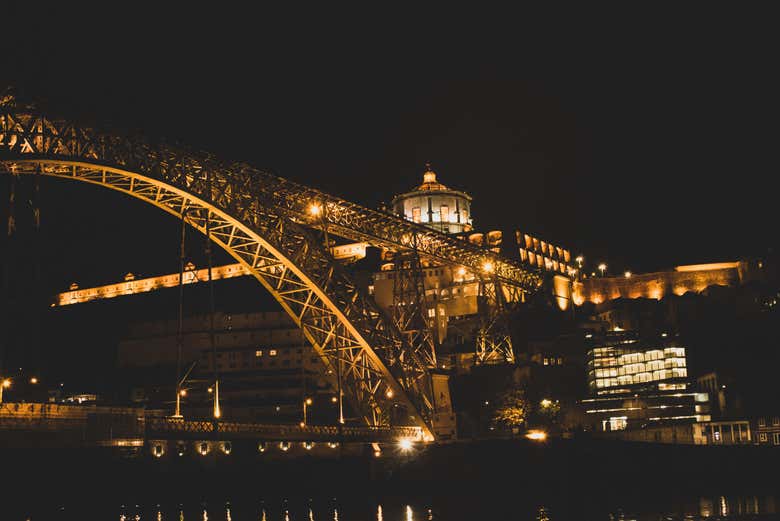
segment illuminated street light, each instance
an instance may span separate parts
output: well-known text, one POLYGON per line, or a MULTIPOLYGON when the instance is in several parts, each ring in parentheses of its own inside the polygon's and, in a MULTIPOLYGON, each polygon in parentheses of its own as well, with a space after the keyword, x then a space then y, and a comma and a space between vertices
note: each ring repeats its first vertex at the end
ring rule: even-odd
POLYGON ((393 390, 389 388, 388 388, 386 392, 386 397, 390 399, 394 396, 393 390))
POLYGON ((411 439, 407 438, 402 438, 398 440, 398 445, 399 449, 403 452, 410 452, 413 447, 413 443, 411 439))
POLYGON ((322 211, 322 207, 319 204, 313 203, 309 206, 308 210, 310 215, 316 217, 320 215, 322 211))
POLYGON ((482 270, 486 273, 492 273, 494 270, 494 265, 491 261, 487 260, 482 265, 482 270))
POLYGON ((313 401, 311 397, 306 397, 303 402, 303 420, 300 425, 302 426, 300 427, 305 427, 307 423, 307 406, 308 406, 312 405, 313 401))
POLYGON ((583 268, 582 267, 584 261, 584 257, 582 255, 575 257, 575 261, 577 262, 579 268, 583 268))
POLYGON ((627 278, 631 278, 632 275, 631 271, 625 271, 624 275, 626 279, 627 278))
POLYGON ((2 384, 0 386, 0 403, 2 403, 4 389, 10 388, 12 383, 10 379, 7 378, 2 380, 2 384))
POLYGON ((331 402, 333 403, 337 403, 338 402, 338 398, 336 396, 332 396, 331 398, 331 402))
POLYGON ((219 419, 221 416, 221 410, 219 400, 219 382, 217 379, 214 386, 214 406, 213 415, 215 419, 219 419))
POLYGON ((535 441, 545 441, 547 438, 547 432, 540 430, 530 430, 525 436, 527 439, 535 441))
POLYGON ((602 278, 603 277, 607 268, 607 265, 604 263, 602 263, 598 265, 598 268, 601 273, 602 278))
POLYGON ((38 379, 35 377, 31 377, 30 380, 30 384, 32 384, 34 385, 38 383, 38 379))
POLYGON ((181 397, 183 397, 187 396, 187 390, 185 389, 181 389, 179 394, 180 394, 181 397))
POLYGON ((209 394, 213 393, 213 387, 208 387, 207 391, 209 394))
POLYGON ((540 403, 543 408, 545 408, 549 407, 552 403, 552 401, 546 398, 542 400, 541 401, 540 403))

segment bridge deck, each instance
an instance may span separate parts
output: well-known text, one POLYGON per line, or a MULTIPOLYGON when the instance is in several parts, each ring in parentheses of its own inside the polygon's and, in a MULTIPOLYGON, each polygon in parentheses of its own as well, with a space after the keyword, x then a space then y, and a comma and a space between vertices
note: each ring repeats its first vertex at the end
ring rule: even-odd
POLYGON ((205 420, 185 420, 164 418, 146 418, 146 439, 209 439, 213 438, 228 439, 243 439, 305 441, 352 441, 375 442, 393 442, 403 437, 419 441, 423 440, 423 431, 418 427, 384 427, 316 425, 302 426, 294 425, 204 421, 205 420))

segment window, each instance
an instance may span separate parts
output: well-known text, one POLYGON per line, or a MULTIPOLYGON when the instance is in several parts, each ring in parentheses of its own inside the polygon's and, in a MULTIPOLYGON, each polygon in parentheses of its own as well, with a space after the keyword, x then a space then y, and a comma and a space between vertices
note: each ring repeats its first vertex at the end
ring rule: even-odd
POLYGON ((277 350, 273 349, 269 350, 269 356, 270 356, 274 357, 278 355, 277 350))
POLYGON ((548 358, 544 358, 543 363, 543 365, 549 365, 549 360, 548 358))
POLYGON ((780 445, 780 433, 773 433, 773 444, 776 445, 780 445))
POLYGON ((419 207, 415 207, 413 208, 412 209, 412 218, 413 222, 418 223, 420 222, 421 218, 421 210, 419 207))
POLYGON ((758 421, 758 425, 761 427, 765 427, 766 426, 766 422, 765 418, 761 417, 758 421))
POLYGON ((435 311, 435 309, 431 308, 432 309, 428 309, 428 317, 430 318, 434 318, 436 314, 435 311))
POLYGON ((261 350, 256 350, 255 352, 255 356, 258 357, 262 357, 263 355, 263 351, 261 350))
POLYGON ((768 440, 768 438, 767 433, 760 433, 759 436, 759 440, 762 442, 767 442, 768 440))
POLYGON ((772 425, 775 426, 776 426, 780 425, 780 418, 778 417, 773 417, 772 421, 772 425))
POLYGON ((444 205, 442 205, 440 209, 441 222, 449 222, 449 210, 448 206, 444 205))

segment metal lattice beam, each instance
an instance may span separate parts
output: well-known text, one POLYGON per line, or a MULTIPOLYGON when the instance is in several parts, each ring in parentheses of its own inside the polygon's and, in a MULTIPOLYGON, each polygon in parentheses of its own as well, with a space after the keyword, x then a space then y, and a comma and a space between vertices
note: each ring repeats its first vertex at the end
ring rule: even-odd
POLYGON ((130 195, 180 218, 187 209, 186 221, 204 234, 208 219, 212 239, 247 268, 291 316, 322 359, 333 386, 337 364, 342 380, 342 388, 354 407, 369 425, 381 426, 387 422, 389 408, 399 402, 409 414, 408 422, 423 429, 427 439, 433 437, 430 427, 433 409, 427 361, 418 356, 419 346, 409 346, 394 323, 353 282, 310 229, 326 226, 330 233, 394 250, 407 250, 416 247, 420 255, 441 263, 459 264, 478 271, 488 259, 494 268, 496 280, 515 293, 533 292, 541 286, 542 280, 536 272, 464 242, 382 212, 374 211, 238 163, 225 163, 206 153, 197 153, 131 136, 123 136, 79 126, 73 122, 48 118, 31 107, 17 107, 12 97, 0 101, 0 170, 16 175, 44 175, 100 185, 130 195), (323 205, 327 223, 312 216, 308 211, 311 204, 323 205))

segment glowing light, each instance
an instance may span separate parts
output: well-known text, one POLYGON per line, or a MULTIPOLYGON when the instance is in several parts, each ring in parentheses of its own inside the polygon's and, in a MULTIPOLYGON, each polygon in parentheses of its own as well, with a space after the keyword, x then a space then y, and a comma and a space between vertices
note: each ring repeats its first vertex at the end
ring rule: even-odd
POLYGON ((164 454, 164 448, 162 444, 155 444, 153 448, 153 453, 154 457, 159 458, 164 454))
POLYGON ((303 443, 303 445, 306 450, 310 450, 313 448, 314 444, 313 442, 309 441, 303 443))
POLYGON ((466 271, 465 267, 459 267, 456 272, 459 277, 463 277, 466 275, 466 271))
POLYGON ((546 398, 542 400, 541 401, 540 403, 543 408, 545 408, 549 407, 552 403, 552 401, 546 398))
POLYGON ((221 450, 222 450, 224 454, 229 455, 232 451, 232 444, 229 442, 223 442, 221 445, 221 450))
POLYGON ((204 442, 198 445, 198 452, 203 456, 207 455, 210 449, 210 447, 208 443, 204 442))
POLYGON ((547 432, 540 430, 532 430, 525 434, 526 439, 527 438, 534 441, 545 441, 547 438, 547 432))
POLYGON ((486 261, 482 264, 482 268, 483 272, 487 273, 491 273, 493 272, 495 268, 494 264, 490 261, 486 261))
POLYGON ((283 451, 288 451, 290 447, 290 443, 285 441, 281 442, 280 441, 279 448, 283 451))
POLYGON ((403 452, 409 452, 413 447, 413 443, 411 439, 407 438, 402 438, 398 440, 398 445, 399 449, 403 452))
POLYGON ((38 383, 38 379, 35 377, 31 377, 30 380, 30 384, 36 384, 38 383))
POLYGON ((392 389, 388 388, 386 392, 386 397, 388 398, 392 398, 394 395, 394 393, 392 389))
POLYGON ((311 204, 308 209, 310 215, 316 217, 320 215, 322 211, 322 207, 320 205, 316 204, 311 204))
POLYGON ((332 396, 331 398, 331 402, 333 403, 337 403, 338 402, 338 398, 336 396, 332 396))
POLYGON ((381 456, 381 450, 375 450, 374 452, 374 456, 378 458, 379 457, 381 456))
POLYGON ((336 442, 328 442, 328 447, 334 449, 338 447, 338 443, 336 442))
POLYGON ((305 424, 302 420, 299 424, 300 427, 303 428, 305 427, 305 424))
POLYGON ((258 445, 258 451, 262 453, 266 451, 267 445, 265 442, 259 442, 258 445))
POLYGON ((2 381, 2 387, 4 388, 8 388, 11 386, 11 382, 12 383, 10 379, 6 379, 2 381))
POLYGON ((575 260, 581 268, 581 266, 584 261, 584 257, 582 255, 575 257, 575 260))
POLYGON ((626 271, 624 274, 625 278, 631 278, 632 274, 631 271, 626 271))
POLYGON ((305 400, 306 405, 312 405, 313 402, 312 399, 307 397, 305 400))
POLYGON ((180 389, 180 396, 184 397, 185 396, 187 395, 187 391, 186 389, 182 389, 181 391, 180 389))
POLYGON ((209 393, 213 393, 213 387, 208 387, 207 392, 209 393))
POLYGON ((598 265, 598 268, 602 275, 603 276, 607 268, 607 265, 604 263, 602 263, 598 265))

